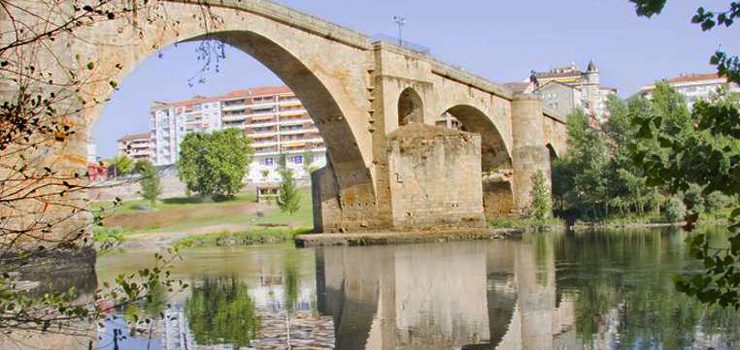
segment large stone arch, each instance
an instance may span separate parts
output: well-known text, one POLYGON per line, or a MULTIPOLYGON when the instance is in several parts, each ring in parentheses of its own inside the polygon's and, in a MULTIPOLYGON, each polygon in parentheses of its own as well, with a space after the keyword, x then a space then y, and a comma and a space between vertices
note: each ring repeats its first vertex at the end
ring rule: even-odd
POLYGON ((492 118, 476 107, 466 104, 458 104, 448 108, 443 112, 456 118, 461 124, 461 130, 481 135, 481 168, 483 183, 483 206, 487 218, 493 218, 508 215, 514 208, 514 201, 511 178, 512 172, 511 154, 507 147, 502 134, 494 123, 492 118))
MULTIPOLYGON (((156 11, 166 12, 167 20, 144 22, 135 28, 124 18, 96 23, 88 28, 83 28, 67 41, 57 39, 54 59, 91 76, 90 82, 82 85, 78 95, 88 101, 104 101, 112 97, 114 90, 110 81, 120 82, 145 58, 168 46, 179 42, 208 39, 222 41, 249 54, 270 69, 292 89, 314 119, 328 149, 329 164, 320 174, 322 192, 314 206, 331 211, 329 223, 324 219, 322 225, 329 224, 348 229, 361 224, 367 226, 382 225, 373 219, 377 204, 373 170, 372 140, 368 125, 371 92, 367 89, 368 65, 374 62, 365 54, 371 46, 370 40, 362 35, 307 16, 299 19, 291 10, 267 3, 223 3, 211 5, 210 10, 215 20, 200 17, 204 11, 199 5, 162 1, 156 11), (87 62, 91 62, 92 69, 85 69, 87 62)), ((76 171, 85 172, 85 143, 92 124, 102 111, 102 104, 85 110, 74 121, 80 130, 64 152, 76 171)))

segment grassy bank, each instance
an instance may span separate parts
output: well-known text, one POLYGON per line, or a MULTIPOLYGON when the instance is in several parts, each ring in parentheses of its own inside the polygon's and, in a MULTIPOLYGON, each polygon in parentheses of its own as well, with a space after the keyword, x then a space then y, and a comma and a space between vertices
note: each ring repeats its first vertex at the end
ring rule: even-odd
MULTIPOLYGON (((228 201, 215 202, 194 197, 180 197, 163 199, 152 208, 147 201, 137 200, 124 202, 118 207, 105 213, 102 226, 96 229, 96 239, 101 240, 125 238, 130 235, 178 233, 179 236, 188 235, 210 236, 208 240, 213 240, 227 232, 238 232, 233 235, 235 240, 248 241, 258 241, 273 237, 290 236, 296 228, 313 227, 312 206, 310 188, 301 188, 300 209, 292 215, 281 212, 275 203, 257 203, 254 192, 245 192, 228 201)), ((110 203, 97 203, 92 206, 102 207, 110 203)))
POLYGON ((541 220, 533 218, 499 218, 489 221, 489 227, 494 228, 503 228, 518 229, 528 231, 541 231, 562 230, 566 228, 566 224, 562 219, 556 218, 552 218, 541 220))
POLYGON ((225 246, 250 245, 256 244, 277 243, 291 240, 298 235, 311 232, 313 228, 305 227, 292 229, 257 229, 241 232, 230 232, 228 231, 199 235, 188 236, 175 241, 175 245, 179 247, 225 246))

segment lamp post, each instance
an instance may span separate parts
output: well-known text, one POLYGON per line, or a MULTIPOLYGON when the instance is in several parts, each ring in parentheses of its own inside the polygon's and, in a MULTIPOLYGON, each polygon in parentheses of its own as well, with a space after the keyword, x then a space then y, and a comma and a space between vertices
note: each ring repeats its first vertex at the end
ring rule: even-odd
POLYGON ((392 17, 394 21, 398 26, 398 27, 399 46, 403 46, 402 33, 402 28, 405 24, 407 20, 403 17, 398 15, 396 15, 392 17))

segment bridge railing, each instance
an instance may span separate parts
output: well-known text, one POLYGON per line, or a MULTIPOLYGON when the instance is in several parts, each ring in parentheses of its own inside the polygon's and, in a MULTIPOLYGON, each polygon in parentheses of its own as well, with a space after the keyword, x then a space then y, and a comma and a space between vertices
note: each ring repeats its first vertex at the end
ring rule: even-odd
POLYGON ((379 41, 402 47, 408 50, 430 56, 431 48, 409 41, 405 40, 401 40, 398 38, 383 34, 376 34, 371 36, 371 40, 374 42, 379 41))

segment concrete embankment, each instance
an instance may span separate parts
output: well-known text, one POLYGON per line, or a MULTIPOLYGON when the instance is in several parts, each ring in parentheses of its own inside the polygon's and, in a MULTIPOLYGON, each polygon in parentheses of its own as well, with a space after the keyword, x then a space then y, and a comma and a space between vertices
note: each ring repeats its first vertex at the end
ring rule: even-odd
POLYGON ((297 247, 341 246, 352 246, 383 245, 413 243, 440 242, 452 241, 505 239, 520 235, 522 231, 517 229, 461 229, 456 230, 413 231, 405 232, 375 232, 353 233, 333 233, 305 234, 296 236, 295 241, 297 247))

